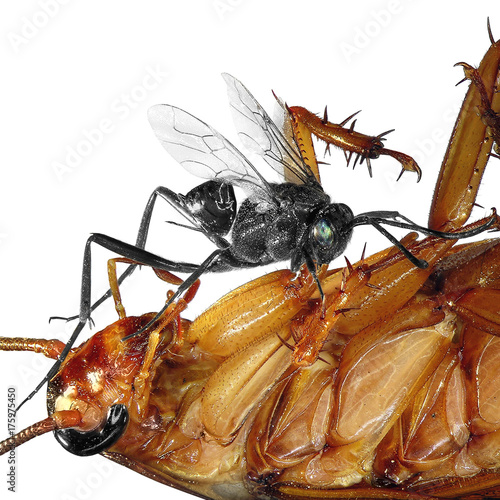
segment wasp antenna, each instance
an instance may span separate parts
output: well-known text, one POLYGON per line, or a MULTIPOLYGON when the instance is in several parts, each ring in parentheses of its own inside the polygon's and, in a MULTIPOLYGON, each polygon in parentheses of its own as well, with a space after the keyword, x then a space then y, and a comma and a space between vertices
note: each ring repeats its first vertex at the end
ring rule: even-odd
POLYGON ((489 39, 492 45, 496 44, 495 43, 495 42, 492 32, 491 28, 490 21, 489 17, 487 17, 487 28, 489 39))
POLYGON ((329 123, 328 122, 328 118, 327 107, 325 104, 325 107, 323 117, 322 123, 325 124, 329 123))
MULTIPOLYGON (((426 269, 429 265, 427 261, 416 257, 398 240, 380 224, 386 224, 397 227, 406 228, 423 232, 426 234, 431 234, 446 237, 449 233, 442 233, 424 228, 413 223, 408 219, 395 212, 371 212, 356 217, 352 226, 363 224, 370 224, 389 240, 393 245, 397 247, 412 264, 421 269, 426 269), (387 220, 399 216, 408 222, 402 223, 395 221, 387 220)), ((489 227, 493 222, 493 218, 489 222, 483 226, 489 227)), ((460 236, 453 235, 454 238, 459 238, 460 236)))
POLYGON ((343 127, 348 121, 361 112, 361 110, 358 110, 358 111, 352 114, 341 122, 339 125, 343 127))

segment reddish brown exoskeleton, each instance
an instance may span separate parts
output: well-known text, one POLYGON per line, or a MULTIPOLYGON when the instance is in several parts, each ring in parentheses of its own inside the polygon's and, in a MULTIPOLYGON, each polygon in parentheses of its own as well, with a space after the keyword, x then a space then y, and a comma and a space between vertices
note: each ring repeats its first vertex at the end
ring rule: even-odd
MULTIPOLYGON (((500 375, 500 240, 494 239, 460 245, 432 236, 419 241, 413 233, 403 239, 404 246, 430 266, 419 269, 393 247, 344 268, 318 272, 325 298, 321 303, 316 283, 304 268, 298 275, 287 270, 270 273, 226 295, 191 323, 179 318, 194 290, 164 311, 152 328, 122 343, 122 339, 155 316, 127 317, 119 307, 121 319, 73 350, 49 385, 49 418, 1 444, 0 452, 54 428, 60 441, 74 453, 85 454, 101 451, 105 456, 158 481, 209 499, 251 498, 373 498, 400 499, 497 497, 500 490, 500 411, 498 394, 500 375)), ((430 227, 448 231, 464 230, 492 145, 498 135, 496 118, 500 103, 497 93, 500 42, 493 42, 477 71, 465 65, 466 75, 472 80, 443 163, 432 206, 430 227)), ((24 339, 1 339, 0 347, 5 350, 32 350, 53 358, 63 350, 62 342, 24 339)), ((478 228, 484 220, 469 225, 478 228)))

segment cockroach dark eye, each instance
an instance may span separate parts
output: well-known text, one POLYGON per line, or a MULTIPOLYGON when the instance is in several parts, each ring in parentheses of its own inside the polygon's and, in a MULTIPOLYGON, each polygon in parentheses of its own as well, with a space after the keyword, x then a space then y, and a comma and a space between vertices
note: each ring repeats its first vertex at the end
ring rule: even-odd
POLYGON ((64 429, 55 431, 54 434, 57 440, 67 451, 78 456, 89 456, 101 453, 115 444, 125 431, 129 421, 129 417, 127 407, 121 404, 116 404, 111 407, 102 428, 97 430, 86 432, 81 432, 74 429, 64 429))
POLYGON ((313 235, 314 239, 320 246, 325 247, 329 247, 333 246, 335 238, 334 237, 334 231, 329 221, 323 218, 318 221, 315 225, 313 229, 313 235))

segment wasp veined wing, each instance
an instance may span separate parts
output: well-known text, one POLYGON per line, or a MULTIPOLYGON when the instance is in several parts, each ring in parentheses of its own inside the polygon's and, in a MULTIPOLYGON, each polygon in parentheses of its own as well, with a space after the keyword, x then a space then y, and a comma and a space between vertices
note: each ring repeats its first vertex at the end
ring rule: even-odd
POLYGON ((271 167, 283 177, 285 168, 288 172, 287 178, 298 184, 316 182, 314 174, 304 162, 295 147, 287 141, 281 132, 263 108, 243 84, 231 75, 223 72, 223 76, 228 88, 228 95, 234 122, 241 140, 245 147, 250 151, 254 152, 263 157, 271 167))
POLYGON ((170 105, 160 104, 150 108, 148 112, 148 119, 159 141, 171 156, 176 160, 189 172, 196 176, 207 179, 219 179, 240 187, 246 191, 249 196, 255 196, 270 201, 274 198, 267 182, 262 176, 237 148, 213 128, 184 110, 170 105))

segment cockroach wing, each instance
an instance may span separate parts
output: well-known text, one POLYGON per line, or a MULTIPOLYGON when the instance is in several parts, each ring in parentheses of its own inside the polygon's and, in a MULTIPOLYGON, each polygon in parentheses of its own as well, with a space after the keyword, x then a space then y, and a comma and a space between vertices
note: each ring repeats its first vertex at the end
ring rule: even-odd
POLYGON ((224 73, 222 75, 227 84, 229 100, 234 122, 241 140, 247 149, 263 157, 270 166, 284 178, 287 169, 287 178, 297 184, 305 184, 318 183, 313 173, 303 160, 295 146, 288 142, 276 125, 263 108, 243 84, 231 75, 224 73))
POLYGON ((255 197, 274 203, 272 191, 268 183, 238 149, 213 128, 182 109, 169 105, 160 104, 151 107, 148 111, 148 119, 159 141, 171 156, 189 172, 196 176, 206 179, 218 179, 240 187, 246 192, 248 196, 255 197))

